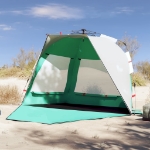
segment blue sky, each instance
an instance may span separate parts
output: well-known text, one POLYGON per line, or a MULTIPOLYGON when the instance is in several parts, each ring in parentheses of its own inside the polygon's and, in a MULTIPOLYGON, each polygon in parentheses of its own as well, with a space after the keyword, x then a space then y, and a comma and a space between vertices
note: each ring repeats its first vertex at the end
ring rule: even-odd
POLYGON ((59 34, 60 30, 64 34, 68 34, 72 30, 76 30, 84 28, 119 39, 121 39, 126 34, 132 37, 136 37, 141 45, 138 53, 134 61, 150 60, 150 1, 148 0, 140 1, 142 0, 91 0, 74 1, 68 0, 32 0, 28 1, 22 0, 0 0, 0 66, 3 66, 5 64, 11 64, 12 58, 16 56, 21 48, 28 50, 32 49, 37 50, 41 50, 43 46, 47 33, 52 34, 59 34))

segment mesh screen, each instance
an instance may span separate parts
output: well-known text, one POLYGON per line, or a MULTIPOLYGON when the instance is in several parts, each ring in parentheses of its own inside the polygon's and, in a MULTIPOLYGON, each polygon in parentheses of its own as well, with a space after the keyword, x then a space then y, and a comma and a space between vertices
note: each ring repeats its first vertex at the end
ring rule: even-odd
POLYGON ((80 63, 80 67, 79 68, 77 81, 76 85, 75 92, 82 93, 92 94, 109 95, 120 95, 113 82, 103 64, 101 60, 90 60, 82 59, 80 63))
POLYGON ((45 60, 43 64, 34 81, 31 91, 36 92, 64 92, 65 86, 66 86, 68 70, 70 59, 70 58, 59 56, 53 55, 49 55, 46 60, 45 60))

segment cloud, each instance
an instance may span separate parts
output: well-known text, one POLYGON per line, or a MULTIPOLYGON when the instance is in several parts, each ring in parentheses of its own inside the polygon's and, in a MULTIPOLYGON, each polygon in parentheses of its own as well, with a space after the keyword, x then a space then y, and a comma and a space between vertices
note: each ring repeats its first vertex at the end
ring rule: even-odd
POLYGON ((14 24, 21 24, 23 22, 16 21, 18 22, 14 22, 14 24))
POLYGON ((19 14, 23 14, 23 11, 17 10, 13 10, 15 11, 10 11, 10 13, 19 14))
POLYGON ((29 14, 35 17, 43 17, 51 19, 79 19, 84 17, 82 10, 64 5, 58 4, 49 4, 47 5, 42 5, 30 8, 28 11, 29 14))
POLYGON ((81 9, 73 7, 70 7, 66 5, 56 4, 54 3, 50 3, 46 5, 40 5, 32 7, 28 9, 20 10, 3 11, 0 12, 0 14, 7 14, 24 15, 36 17, 40 17, 52 19, 79 19, 84 18, 84 13, 81 9))
POLYGON ((128 7, 119 7, 107 9, 101 8, 102 9, 97 9, 93 7, 87 6, 86 5, 86 10, 85 14, 86 12, 86 17, 91 18, 103 18, 116 17, 118 15, 128 15, 135 12, 136 9, 134 9, 136 8, 132 9, 128 7))
POLYGON ((90 13, 92 18, 96 18, 109 17, 114 17, 118 15, 128 15, 133 13, 137 10, 133 9, 132 9, 128 7, 118 7, 116 8, 111 9, 109 10, 93 10, 90 12, 89 10, 89 14, 90 13))
POLYGON ((0 24, 0 30, 6 31, 11 30, 12 30, 14 29, 10 26, 4 24, 0 24))
POLYGON ((128 7, 118 7, 113 11, 110 13, 115 15, 119 14, 130 14, 134 12, 134 9, 132 9, 128 7))
POLYGON ((110 17, 114 17, 118 15, 128 15, 133 13, 138 10, 136 9, 138 8, 122 7, 111 8, 108 10, 104 9, 103 7, 100 9, 98 9, 94 7, 89 6, 85 6, 84 10, 74 7, 70 7, 66 5, 63 5, 55 3, 50 3, 46 5, 38 5, 31 7, 28 9, 20 10, 2 11, 1 10, 0 14, 4 14, 9 13, 7 14, 23 15, 30 16, 38 18, 58 19, 74 19, 91 18, 97 18, 110 17))

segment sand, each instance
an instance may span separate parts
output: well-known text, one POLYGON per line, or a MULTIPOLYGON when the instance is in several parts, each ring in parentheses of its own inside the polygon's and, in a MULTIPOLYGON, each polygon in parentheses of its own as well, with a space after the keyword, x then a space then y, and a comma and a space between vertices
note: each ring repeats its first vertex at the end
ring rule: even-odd
POLYGON ((20 79, 14 78, 9 78, 5 79, 0 79, 0 86, 5 86, 6 85, 13 86, 17 86, 18 90, 21 92, 22 92, 26 84, 27 80, 20 79))
POLYGON ((69 123, 55 124, 51 125, 29 122, 20 122, 16 121, 6 120, 6 117, 13 111, 18 107, 14 106, 1 105, 0 108, 2 112, 0 119, 0 150, 34 150, 52 150, 50 149, 59 150, 90 150, 111 149, 118 150, 122 149, 129 150, 137 149, 142 150, 150 149, 150 122, 142 121, 142 116, 130 116, 110 118, 93 120, 78 121, 69 123))
MULTIPOLYGON (((5 119, 19 106, 13 105, 0 105, 1 114, 0 117, 0 150, 45 150, 52 150, 50 149, 59 150, 90 150, 111 149, 118 150, 122 149, 133 150, 137 149, 144 150, 150 149, 150 122, 142 120, 142 116, 130 116, 110 118, 93 120, 78 121, 69 123, 55 124, 51 125, 29 122, 23 122, 7 120, 5 119)), ((136 93, 138 92, 136 100, 138 103, 136 107, 142 109, 142 107, 145 103, 145 99, 149 93, 149 87, 141 87, 136 89, 136 93)), ((16 85, 21 92, 25 86, 26 80, 20 80, 13 78, 4 80, 0 80, 0 85, 16 85)))

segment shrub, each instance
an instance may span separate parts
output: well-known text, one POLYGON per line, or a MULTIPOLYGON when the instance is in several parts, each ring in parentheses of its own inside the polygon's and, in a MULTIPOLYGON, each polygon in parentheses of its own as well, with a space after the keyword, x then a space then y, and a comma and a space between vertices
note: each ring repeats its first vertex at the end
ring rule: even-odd
POLYGON ((19 92, 17 87, 16 86, 12 86, 6 85, 8 86, 0 86, 0 104, 20 104, 21 100, 21 94, 19 92))
POLYGON ((5 78, 12 76, 16 76, 18 71, 20 71, 20 69, 15 67, 10 67, 12 68, 1 69, 0 72, 0 77, 4 77, 2 78, 7 77, 5 78))
POLYGON ((141 73, 135 73, 133 74, 132 75, 132 86, 135 82, 136 86, 145 86, 147 82, 141 73))
POLYGON ((13 62, 11 66, 13 67, 7 67, 9 66, 5 65, 0 69, 0 78, 14 77, 21 78, 25 78, 25 79, 30 77, 31 74, 34 66, 37 60, 40 53, 38 52, 33 51, 35 50, 31 50, 27 52, 25 50, 21 49, 20 52, 16 58, 13 58, 13 62))
POLYGON ((137 63, 136 67, 138 72, 141 72, 139 73, 143 74, 144 77, 148 80, 150 80, 150 62, 148 61, 142 61, 138 63, 137 63))
POLYGON ((19 54, 18 54, 16 58, 13 58, 13 62, 12 66, 14 67, 18 66, 22 69, 26 68, 27 67, 33 68, 34 65, 38 58, 40 54, 40 52, 38 51, 36 52, 33 50, 28 51, 28 52, 23 49, 21 49, 19 54))

